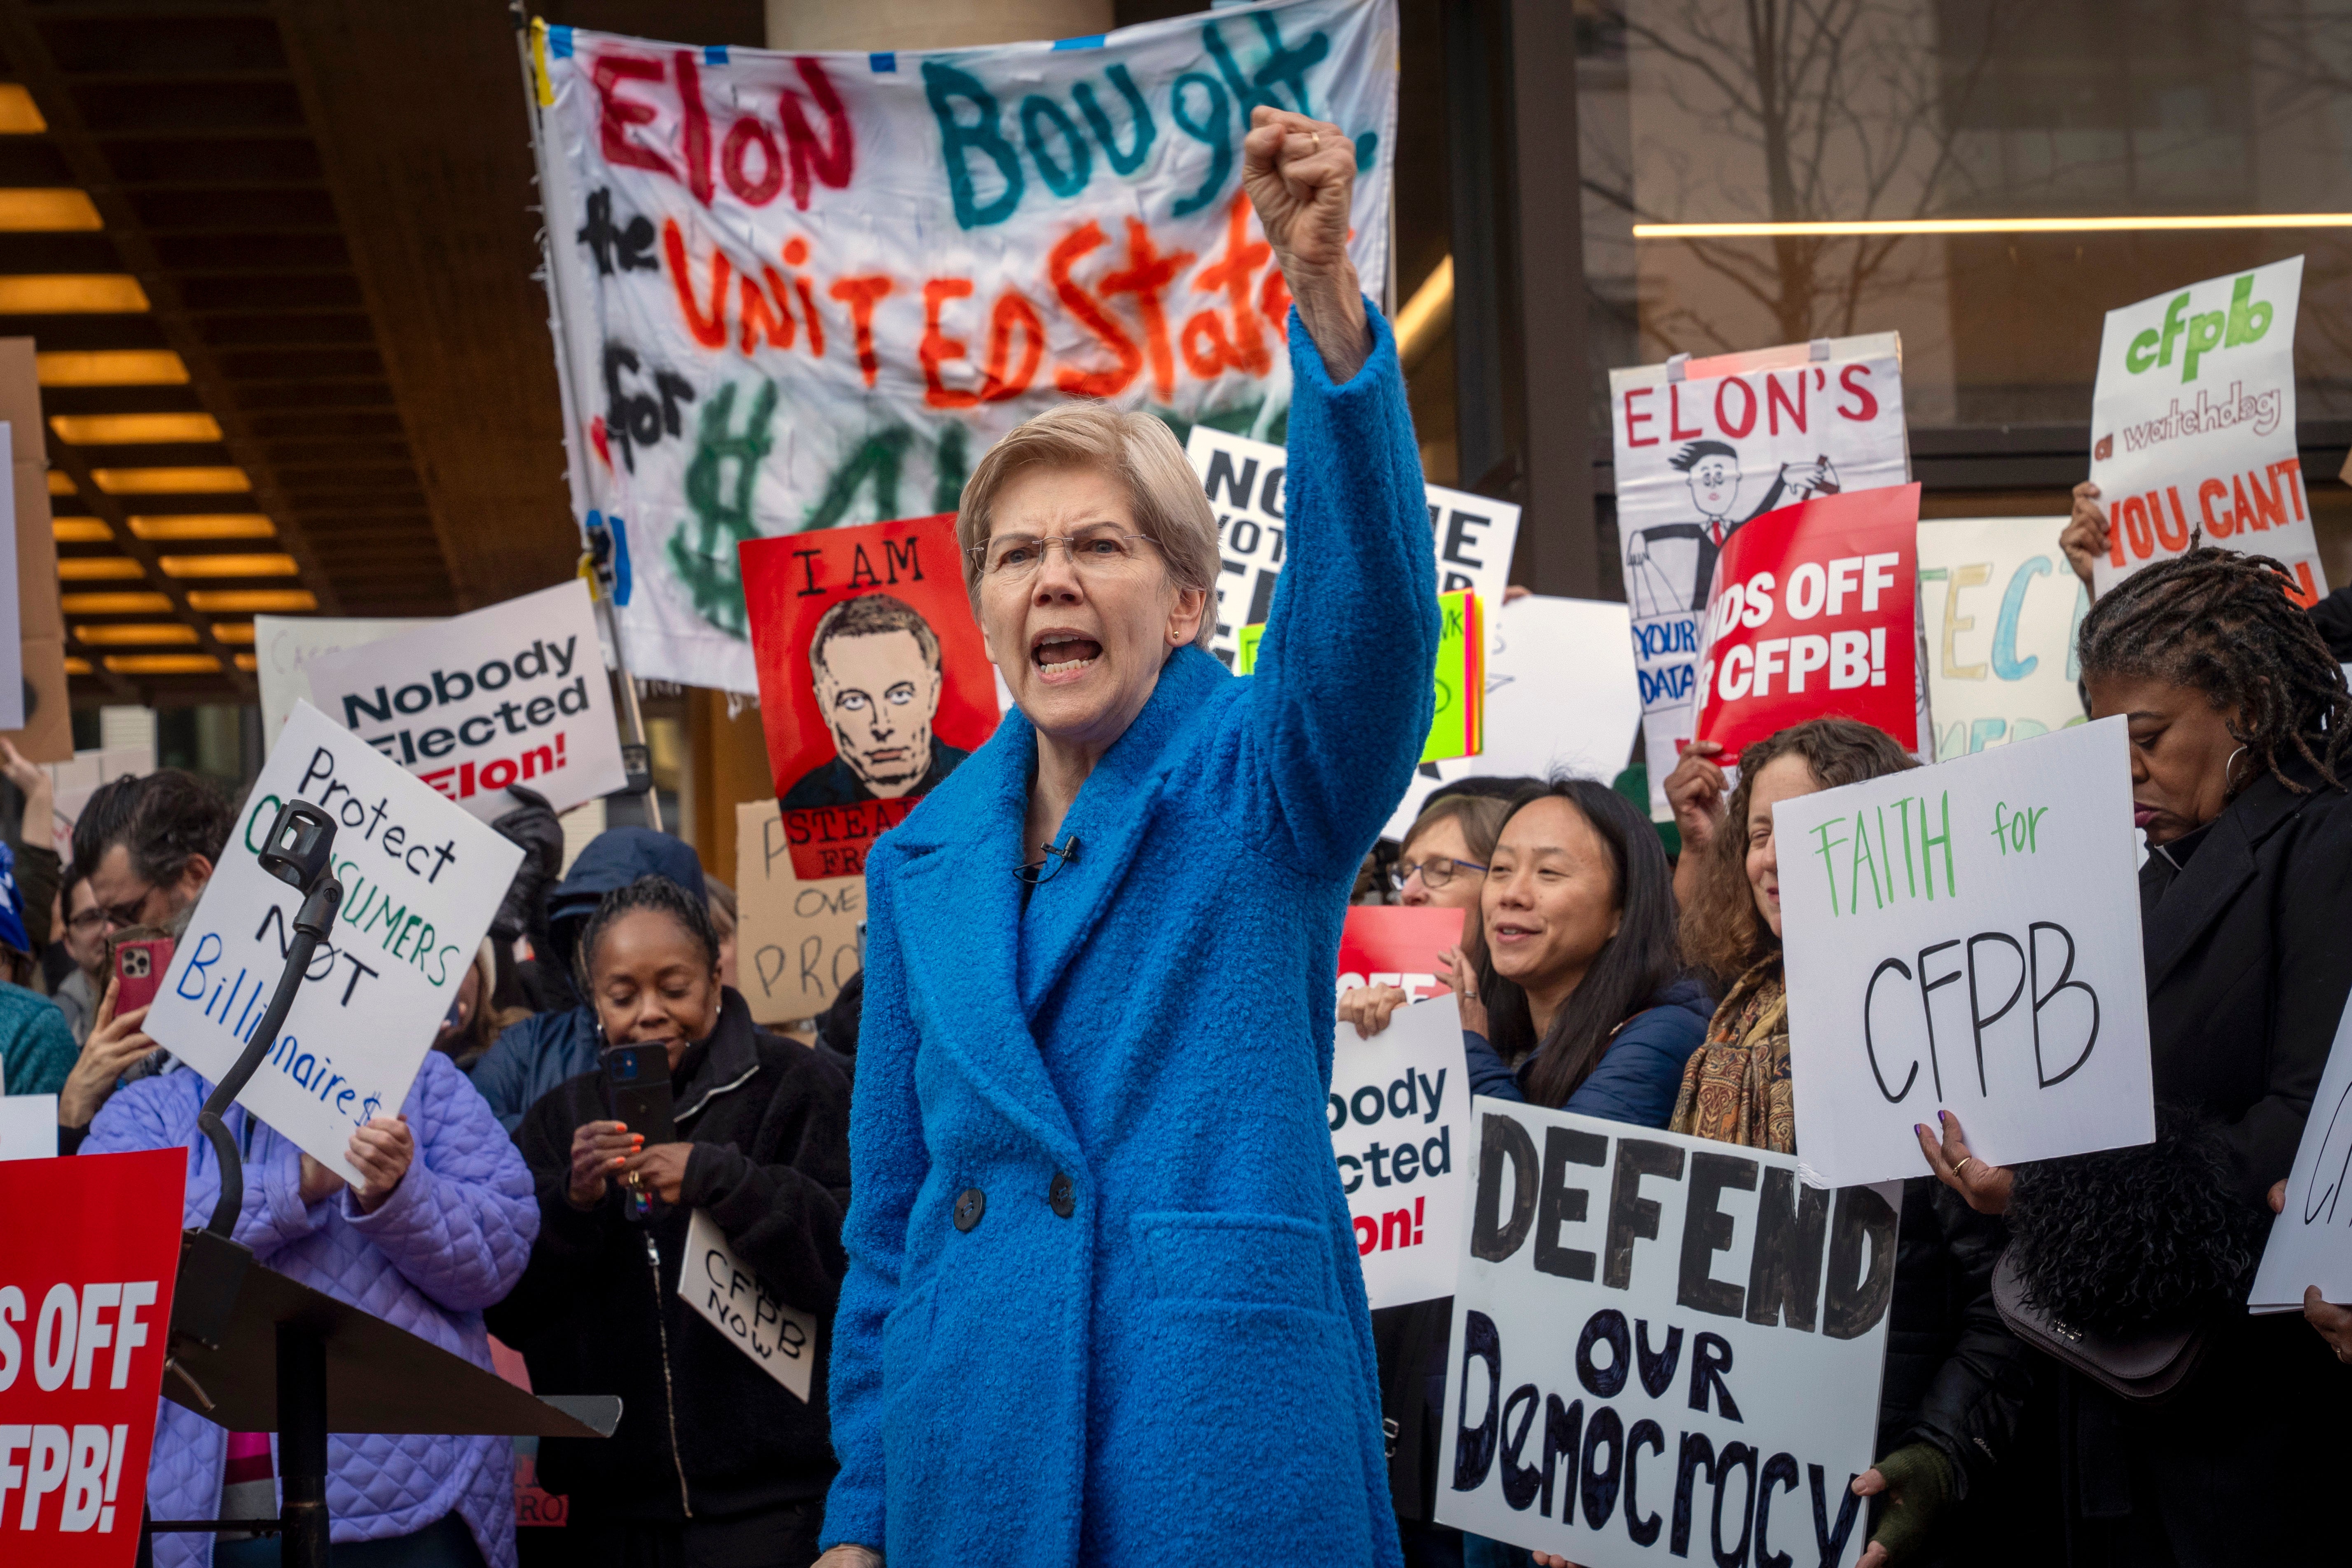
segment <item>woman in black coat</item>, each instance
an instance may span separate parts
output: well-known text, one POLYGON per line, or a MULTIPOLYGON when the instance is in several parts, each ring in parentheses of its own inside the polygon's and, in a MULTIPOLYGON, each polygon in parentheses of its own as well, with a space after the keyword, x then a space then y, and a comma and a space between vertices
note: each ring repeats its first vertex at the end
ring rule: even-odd
POLYGON ((677 1142, 651 1145, 609 1117, 601 1072, 569 1079, 532 1105, 514 1135, 535 1177, 542 1224, 522 1282, 488 1318, 493 1331, 524 1353, 536 1392, 619 1394, 622 1423, 609 1441, 545 1439, 541 1446, 538 1479, 570 1500, 568 1563, 592 1568, 698 1568, 745 1563, 801 1568, 815 1560, 824 1493, 834 1473, 825 1395, 826 1341, 846 1263, 840 1235, 849 1190, 848 1086, 821 1055, 755 1027, 741 997, 718 981, 719 943, 705 901, 663 877, 646 877, 605 895, 581 937, 577 965, 607 1045, 667 1045, 677 1142), (707 1213, 741 1264, 782 1303, 817 1321, 804 1402, 678 1296, 689 1225, 696 1210, 707 1213))
POLYGON ((2326 1420, 2352 1405, 2352 1375, 2294 1315, 2248 1316, 2241 1303, 2270 1224, 2267 1190, 2288 1173, 2352 983, 2352 773, 2345 758, 2352 706, 2341 669, 2288 594, 2293 583, 2274 562, 2208 547, 2140 571, 2099 600, 2080 628, 2080 661, 2094 716, 2129 719, 2136 818, 2151 845, 2140 883, 2158 1139, 2150 1145, 2004 1170, 1973 1159, 1954 1123, 1930 1156, 1947 1180, 1981 1211, 2006 1212, 2030 1298, 2063 1322, 2124 1336, 2201 1322, 2208 1330, 2205 1357, 2170 1401, 2131 1403, 2070 1372, 2063 1381, 2059 1426, 2066 1560, 2077 1564, 2305 1563, 2335 1493, 2326 1472, 2340 1443, 2326 1420))

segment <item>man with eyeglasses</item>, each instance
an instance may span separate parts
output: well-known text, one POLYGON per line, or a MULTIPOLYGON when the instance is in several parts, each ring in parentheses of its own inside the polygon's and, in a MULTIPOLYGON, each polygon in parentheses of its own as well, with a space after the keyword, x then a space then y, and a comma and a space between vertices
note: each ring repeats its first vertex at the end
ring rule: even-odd
POLYGON ((178 931, 201 896, 225 849, 233 819, 227 802, 191 773, 167 768, 147 775, 115 780, 99 787, 79 817, 74 833, 74 870, 88 881, 95 905, 102 912, 102 935, 135 925, 157 925, 178 931))

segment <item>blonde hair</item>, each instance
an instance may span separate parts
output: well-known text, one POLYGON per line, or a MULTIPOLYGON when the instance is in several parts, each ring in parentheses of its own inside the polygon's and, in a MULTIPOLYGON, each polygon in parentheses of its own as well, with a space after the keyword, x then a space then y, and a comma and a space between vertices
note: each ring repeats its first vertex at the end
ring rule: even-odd
POLYGON ((1215 635, 1214 590, 1220 565, 1215 518, 1202 486, 1169 426, 1151 414, 1120 412, 1100 402, 1075 401, 1052 407, 1017 426, 982 456, 962 489, 956 528, 967 588, 977 616, 981 574, 978 556, 991 537, 993 506, 1003 487, 1015 476, 1036 468, 1090 469, 1114 476, 1127 490, 1139 529, 1159 550, 1175 589, 1201 591, 1207 599, 1193 644, 1206 650, 1215 635))

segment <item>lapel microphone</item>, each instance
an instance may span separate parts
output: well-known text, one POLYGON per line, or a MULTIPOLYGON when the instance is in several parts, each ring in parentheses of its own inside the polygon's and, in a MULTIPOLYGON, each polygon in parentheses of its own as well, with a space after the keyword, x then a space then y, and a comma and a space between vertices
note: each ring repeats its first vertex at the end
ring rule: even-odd
POLYGON ((1016 868, 1014 873, 1017 879, 1033 886, 1042 885, 1051 879, 1064 865, 1075 862, 1079 858, 1080 841, 1076 835, 1071 833, 1059 847, 1049 843, 1043 847, 1043 853, 1048 859, 1035 866, 1024 865, 1016 868))

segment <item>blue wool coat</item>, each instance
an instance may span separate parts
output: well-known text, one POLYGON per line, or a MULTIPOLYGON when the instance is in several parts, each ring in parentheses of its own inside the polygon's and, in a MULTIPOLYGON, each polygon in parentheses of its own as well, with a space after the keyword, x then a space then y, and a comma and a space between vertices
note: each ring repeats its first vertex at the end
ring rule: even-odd
POLYGON ((1097 765, 1063 824, 1081 852, 1022 902, 1022 836, 1037 737, 1019 713, 877 847, 867 863, 869 942, 852 1125, 853 1194, 829 1384, 840 1472, 828 1500, 824 1541, 877 1546, 892 1566, 1239 1562, 1399 1564, 1365 1296, 1324 1114, 1332 1055, 1330 984, 1345 901, 1360 860, 1407 784, 1431 719, 1436 592, 1423 487, 1392 340, 1375 312, 1373 357, 1336 389, 1294 316, 1286 552, 1254 677, 1237 679, 1196 647, 1171 655, 1144 710, 1097 765))

